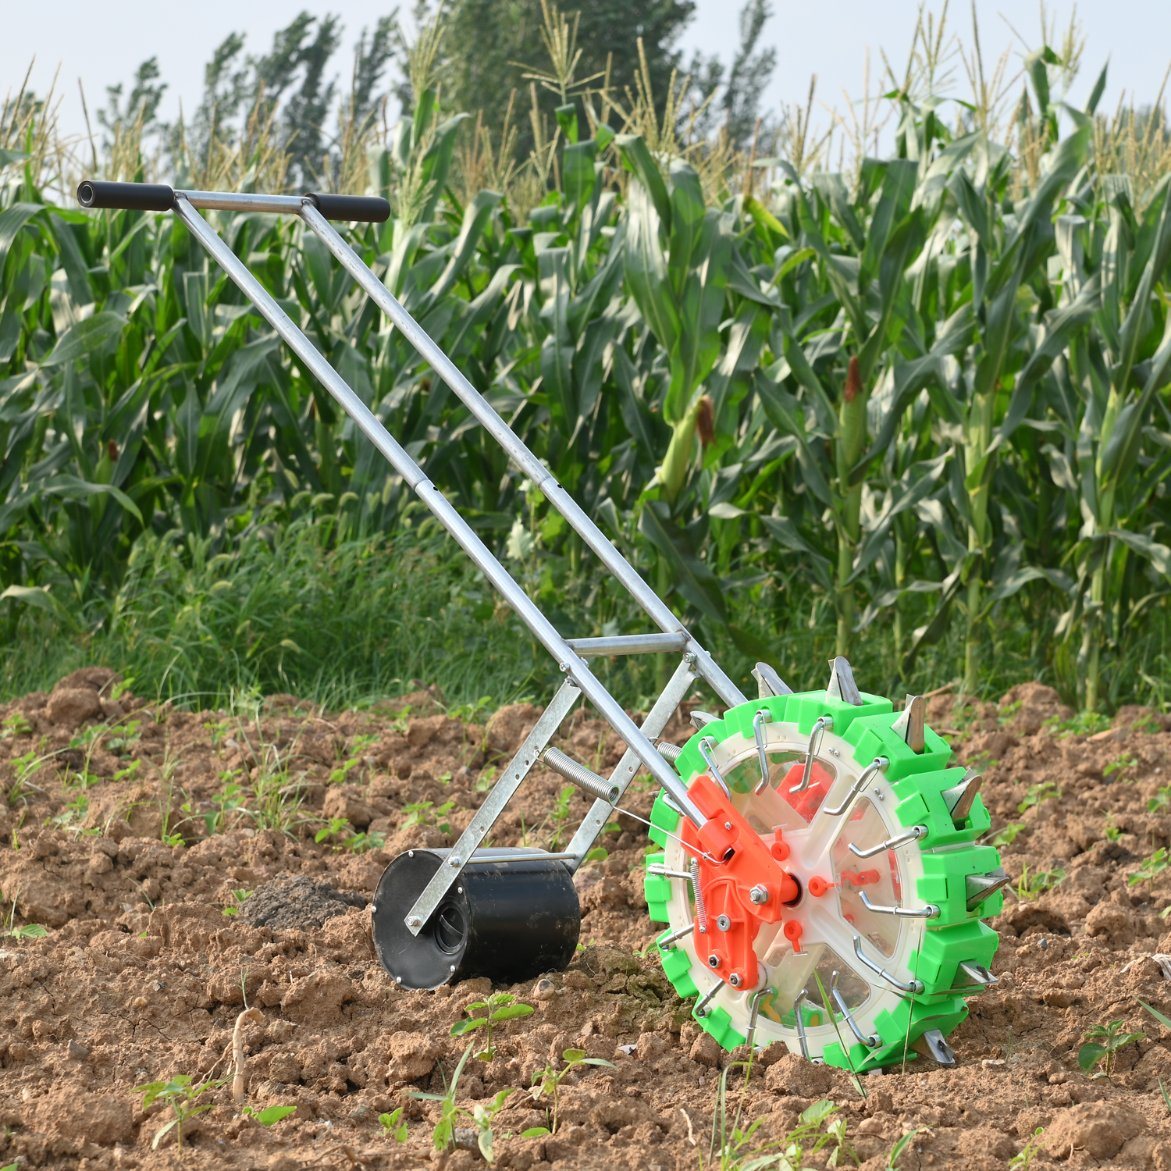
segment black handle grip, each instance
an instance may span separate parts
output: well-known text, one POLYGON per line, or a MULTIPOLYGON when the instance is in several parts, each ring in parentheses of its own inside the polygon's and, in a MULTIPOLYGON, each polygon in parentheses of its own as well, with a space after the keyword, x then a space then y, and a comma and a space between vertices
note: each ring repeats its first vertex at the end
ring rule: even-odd
POLYGON ((85 180, 77 188, 77 196, 80 206, 88 208, 112 208, 145 211, 172 211, 175 196, 173 188, 168 185, 85 180))
POLYGON ((335 220, 370 222, 379 223, 384 222, 390 217, 390 206, 387 200, 377 197, 338 195, 310 192, 306 196, 326 219, 335 220))

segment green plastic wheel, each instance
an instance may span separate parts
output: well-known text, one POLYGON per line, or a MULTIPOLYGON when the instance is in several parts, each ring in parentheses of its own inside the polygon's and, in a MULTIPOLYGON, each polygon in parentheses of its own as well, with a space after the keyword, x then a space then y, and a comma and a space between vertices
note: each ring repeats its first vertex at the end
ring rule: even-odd
POLYGON ((788 853, 783 865, 801 892, 776 922, 753 924, 757 977, 721 979, 718 947, 728 916, 709 917, 704 892, 718 868, 682 840, 690 830, 663 792, 653 808, 651 838, 663 850, 648 857, 645 890, 651 920, 669 925, 657 940, 663 968, 681 997, 696 998, 695 1018, 724 1048, 782 1042, 795 1054, 859 1072, 912 1059, 921 1049, 950 1064, 950 1050, 942 1039, 967 1016, 966 999, 995 981, 989 969, 998 936, 981 920, 1000 911, 1004 876, 996 849, 976 841, 990 826, 974 774, 950 765, 951 749, 930 727, 910 734, 888 699, 858 692, 849 703, 828 690, 768 697, 735 707, 691 737, 675 764, 687 784, 706 774, 726 786, 733 806, 762 837, 783 837, 788 853))

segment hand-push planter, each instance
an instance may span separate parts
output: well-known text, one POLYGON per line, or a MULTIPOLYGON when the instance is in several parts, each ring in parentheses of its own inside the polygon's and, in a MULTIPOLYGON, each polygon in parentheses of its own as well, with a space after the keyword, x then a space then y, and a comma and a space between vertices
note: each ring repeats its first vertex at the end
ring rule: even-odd
POLYGON ((944 1037, 966 1016, 966 998, 989 986, 997 936, 981 919, 999 911, 1005 877, 994 848, 976 843, 989 824, 976 773, 949 765, 951 750, 925 723, 923 698, 911 696, 898 714, 889 700, 859 691, 847 660, 834 659, 826 689, 794 694, 769 665, 756 665, 757 699, 748 698, 334 229, 330 219, 384 222, 391 210, 383 199, 319 194, 276 196, 174 190, 167 186, 86 181, 77 190, 82 206, 174 212, 477 565, 559 666, 565 680, 453 847, 408 851, 389 864, 374 896, 373 935, 381 965, 405 988, 431 988, 472 975, 513 982, 568 963, 576 948, 581 916, 572 877, 638 771, 648 771, 661 788, 652 813, 650 837, 662 849, 646 860, 645 891, 651 918, 666 926, 656 942, 665 971, 682 997, 695 997, 694 1017, 724 1047, 780 1041, 796 1054, 859 1071, 904 1061, 919 1048, 944 1065, 955 1061, 944 1037), (317 236, 641 607, 657 631, 570 639, 559 633, 467 523, 202 216, 200 209, 296 215, 317 236), (498 818, 539 762, 595 799, 564 852, 480 847, 498 818), (589 668, 591 657, 668 654, 678 665, 639 726, 589 668), (627 746, 618 766, 604 778, 551 744, 582 694, 627 746), (705 684, 725 709, 721 717, 694 711, 695 734, 682 746, 662 741, 664 729, 697 680, 705 684))

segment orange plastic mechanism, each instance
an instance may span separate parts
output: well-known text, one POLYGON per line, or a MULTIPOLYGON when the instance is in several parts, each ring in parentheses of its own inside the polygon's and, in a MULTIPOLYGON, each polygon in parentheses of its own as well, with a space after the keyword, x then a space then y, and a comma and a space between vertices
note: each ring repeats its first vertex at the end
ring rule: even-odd
MULTIPOLYGON (((691 784, 689 794, 707 821, 700 830, 685 822, 682 833, 684 844, 701 853, 698 872, 700 912, 697 908, 694 939, 698 954, 719 977, 733 987, 755 988, 760 976, 754 946, 761 924, 781 922, 785 907, 797 901, 801 887, 781 865, 789 857, 789 848, 779 828, 762 837, 734 807, 726 792, 704 773, 691 784)), ((784 922, 783 933, 799 952, 802 926, 795 919, 784 922)))

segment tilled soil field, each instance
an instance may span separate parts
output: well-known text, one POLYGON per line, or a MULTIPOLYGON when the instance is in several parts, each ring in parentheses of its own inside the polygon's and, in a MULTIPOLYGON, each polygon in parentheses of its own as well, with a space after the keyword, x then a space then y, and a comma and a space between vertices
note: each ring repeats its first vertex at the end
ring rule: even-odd
MULTIPOLYGON (((695 1025, 648 947, 655 936, 641 897, 645 828, 624 815, 602 839, 609 855, 577 876, 584 918, 581 947, 570 967, 507 990, 532 1011, 493 1030, 491 1059, 470 1055, 456 1085, 452 1148, 433 1149, 444 1104, 417 1094, 442 1095, 470 1041, 483 1050, 485 1034, 450 1035, 466 1008, 492 991, 485 980, 425 993, 398 990, 374 959, 367 904, 386 862, 408 846, 450 844, 538 712, 508 707, 483 725, 454 718, 423 692, 380 710, 332 716, 282 696, 235 715, 145 705, 97 667, 0 710, 0 1167, 314 1167, 475 1167, 484 1161, 476 1141, 490 1123, 497 1167, 736 1168, 789 1147, 792 1166, 1171 1168, 1171 1033, 1140 1002, 1171 1015, 1171 719, 1131 708, 1097 731, 1081 728, 1051 690, 1029 683, 994 705, 954 705, 946 694, 932 699, 932 725, 985 774, 984 792, 1014 885, 999 918, 998 984, 972 1003, 970 1018, 950 1036, 959 1064, 949 1070, 919 1059, 899 1071, 858 1079, 771 1048, 721 1082, 721 1072, 746 1054, 725 1054, 695 1025), (1078 1065, 1087 1032, 1115 1021, 1133 1038, 1087 1074, 1078 1065), (176 1112, 165 1096, 144 1108, 145 1085, 174 1079, 185 1121, 155 1140, 176 1112), (553 1088, 535 1077, 564 1070, 566 1049, 587 1054, 553 1088), (711 1141, 722 1103, 727 1112, 724 1162, 711 1141), (297 1108, 275 1122, 266 1108, 297 1108)), ((542 773, 498 829, 497 844, 562 841, 585 807, 561 798, 561 779, 542 773)), ((604 725, 578 712, 560 742, 599 769, 619 754, 604 725)), ((654 793, 636 783, 626 801, 646 817, 654 793)))

